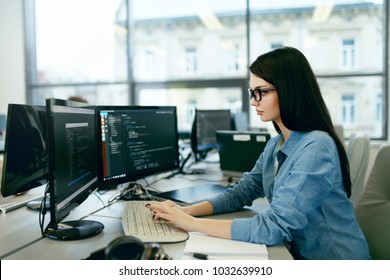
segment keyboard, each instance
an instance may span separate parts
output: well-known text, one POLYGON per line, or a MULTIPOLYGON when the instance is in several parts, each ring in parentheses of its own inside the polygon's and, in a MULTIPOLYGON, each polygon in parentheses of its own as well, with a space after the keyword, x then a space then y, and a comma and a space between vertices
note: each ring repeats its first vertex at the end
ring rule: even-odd
POLYGON ((15 196, 3 197, 0 198, 0 212, 5 213, 24 206, 30 201, 43 198, 43 194, 39 194, 35 193, 31 194, 30 193, 26 193, 24 194, 15 196))
POLYGON ((126 236, 127 235, 134 236, 145 242, 152 242, 163 243, 184 241, 188 239, 188 233, 181 229, 164 220, 159 220, 155 221, 153 220, 151 211, 144 206, 148 203, 153 203, 156 201, 135 200, 130 201, 126 201, 122 218, 122 225, 126 236))

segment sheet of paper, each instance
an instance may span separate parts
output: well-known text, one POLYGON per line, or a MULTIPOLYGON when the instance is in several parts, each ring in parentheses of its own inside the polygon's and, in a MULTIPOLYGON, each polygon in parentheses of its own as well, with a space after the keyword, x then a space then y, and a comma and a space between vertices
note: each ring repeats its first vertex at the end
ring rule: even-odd
POLYGON ((244 259, 257 260, 257 259, 264 260, 268 260, 268 253, 267 249, 265 245, 226 239, 213 237, 197 233, 190 233, 190 237, 186 242, 183 259, 193 259, 193 254, 198 253, 207 255, 208 259, 227 259, 240 260, 244 259))

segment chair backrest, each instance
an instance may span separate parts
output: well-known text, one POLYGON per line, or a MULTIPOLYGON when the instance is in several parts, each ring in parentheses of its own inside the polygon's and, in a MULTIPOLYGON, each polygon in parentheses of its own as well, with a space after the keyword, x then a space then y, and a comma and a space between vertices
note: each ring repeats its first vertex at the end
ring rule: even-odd
POLYGON ((355 208, 355 213, 359 224, 367 240, 371 256, 374 259, 390 259, 390 144, 382 145, 376 157, 371 171, 365 186, 364 191, 355 208))
POLYGON ((348 158, 350 158, 351 152, 352 147, 355 139, 356 138, 356 134, 354 133, 352 133, 349 137, 348 145, 346 145, 347 147, 346 151, 347 153, 348 158))
POLYGON ((370 139, 366 136, 356 136, 349 144, 349 150, 350 174, 352 183, 351 196, 352 201, 355 206, 363 191, 364 187, 366 174, 369 160, 370 150, 370 139))
POLYGON ((344 129, 342 125, 334 125, 334 128, 337 135, 344 146, 345 149, 346 147, 345 142, 344 129))

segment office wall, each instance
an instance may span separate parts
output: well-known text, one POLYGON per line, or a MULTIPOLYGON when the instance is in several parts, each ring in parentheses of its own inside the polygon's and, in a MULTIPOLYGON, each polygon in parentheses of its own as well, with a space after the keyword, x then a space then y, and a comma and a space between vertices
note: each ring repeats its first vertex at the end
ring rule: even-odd
POLYGON ((0 0, 0 17, 1 21, 0 26, 0 114, 6 114, 8 103, 26 103, 25 70, 24 36, 23 15, 23 0, 0 0))

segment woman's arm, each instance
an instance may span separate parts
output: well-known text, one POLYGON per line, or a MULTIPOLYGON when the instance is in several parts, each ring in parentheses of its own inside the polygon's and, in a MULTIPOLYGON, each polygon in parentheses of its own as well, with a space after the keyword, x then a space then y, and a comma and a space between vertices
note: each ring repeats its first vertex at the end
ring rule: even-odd
POLYGON ((231 239, 231 227, 232 221, 228 220, 200 219, 192 216, 202 216, 212 214, 212 206, 210 202, 206 201, 182 208, 171 201, 164 201, 166 202, 152 204, 147 206, 154 214, 154 219, 164 219, 187 231, 194 231, 199 232, 213 236, 231 239))
POLYGON ((187 214, 193 216, 202 216, 211 215, 213 211, 213 208, 210 202, 208 201, 204 201, 191 205, 180 208, 187 214))

